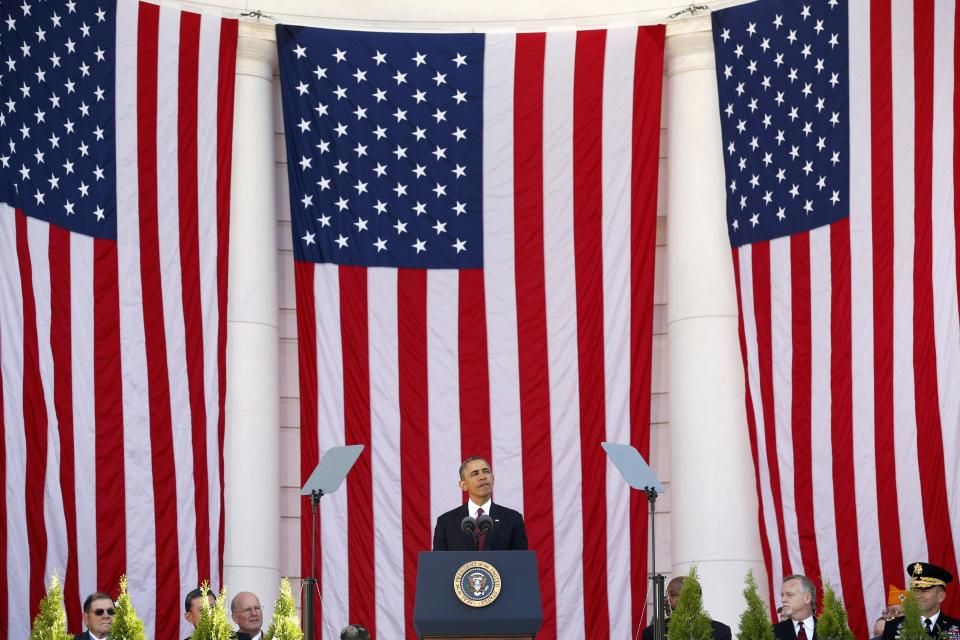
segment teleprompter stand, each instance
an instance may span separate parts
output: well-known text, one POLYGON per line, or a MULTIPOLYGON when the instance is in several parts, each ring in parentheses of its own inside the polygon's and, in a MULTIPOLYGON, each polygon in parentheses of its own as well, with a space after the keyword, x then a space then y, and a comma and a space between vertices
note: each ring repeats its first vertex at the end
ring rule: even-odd
POLYGON ((652 622, 654 633, 654 640, 665 640, 665 630, 664 601, 665 595, 664 576, 656 571, 655 551, 656 547, 655 522, 655 506, 658 495, 664 492, 662 485, 655 474, 636 449, 632 446, 615 443, 604 442, 600 444, 630 487, 646 493, 650 506, 650 545, 651 555, 650 576, 654 589, 652 622))
POLYGON ((314 632, 315 600, 318 594, 316 571, 316 534, 320 499, 325 495, 335 492, 342 484, 346 476, 364 449, 364 445, 351 445, 331 448, 327 450, 301 490, 301 496, 308 496, 311 504, 312 518, 311 545, 311 576, 303 579, 303 589, 306 595, 303 600, 303 627, 305 640, 313 640, 314 632))

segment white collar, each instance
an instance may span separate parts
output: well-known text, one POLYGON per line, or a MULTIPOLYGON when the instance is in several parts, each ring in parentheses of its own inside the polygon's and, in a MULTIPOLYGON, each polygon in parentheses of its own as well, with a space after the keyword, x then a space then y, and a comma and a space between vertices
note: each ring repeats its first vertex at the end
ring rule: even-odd
POLYGON ((812 615, 800 621, 794 621, 795 630, 799 630, 796 625, 802 624, 808 631, 812 631, 814 628, 814 618, 812 615))
POLYGON ((477 513, 480 508, 482 508, 485 514, 490 515, 490 508, 492 503, 492 499, 488 499, 484 504, 480 505, 475 504, 472 499, 468 499, 467 505, 468 507, 468 513, 470 517, 475 518, 477 517, 477 513))
POLYGON ((935 627, 940 614, 939 609, 937 612, 928 618, 921 616, 921 624, 923 624, 923 621, 927 619, 931 620, 931 627, 935 627))

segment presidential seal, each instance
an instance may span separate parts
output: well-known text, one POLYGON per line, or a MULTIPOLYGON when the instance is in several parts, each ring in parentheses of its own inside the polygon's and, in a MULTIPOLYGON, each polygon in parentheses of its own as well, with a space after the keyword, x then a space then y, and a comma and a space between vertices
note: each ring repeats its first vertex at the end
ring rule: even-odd
POLYGON ((489 605, 499 596, 501 588, 501 578, 496 568, 487 562, 481 561, 471 561, 461 566, 454 576, 454 591, 460 601, 471 607, 483 607, 489 605))

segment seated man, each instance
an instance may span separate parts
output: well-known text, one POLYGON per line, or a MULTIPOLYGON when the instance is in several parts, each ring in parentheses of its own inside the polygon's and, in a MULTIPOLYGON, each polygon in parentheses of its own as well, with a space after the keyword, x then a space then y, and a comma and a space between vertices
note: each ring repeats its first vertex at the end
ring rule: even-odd
POLYGON ((881 638, 887 622, 903 615, 902 610, 902 602, 906 594, 906 592, 890 584, 888 592, 887 606, 882 612, 880 617, 875 621, 872 633, 873 640, 881 638))
MULTIPOLYGON (((671 611, 677 607, 683 585, 688 578, 685 576, 677 576, 670 580, 667 586, 666 595, 669 606, 668 610, 671 611)), ((713 635, 713 640, 731 640, 732 635, 730 627, 718 621, 710 619, 713 635)), ((642 636, 644 640, 652 640, 654 636, 654 625, 652 624, 644 629, 642 636)), ((665 622, 665 637, 669 630, 669 624, 670 620, 668 616, 665 622)))
POLYGON ((86 598, 83 608, 84 612, 82 618, 86 631, 75 636, 73 640, 103 640, 108 637, 115 613, 115 606, 113 600, 108 594, 101 592, 94 592, 86 598))
MULTIPOLYGON (((198 587, 189 592, 184 600, 185 611, 184 617, 195 629, 201 617, 203 591, 198 587)), ((207 589, 207 593, 208 601, 211 607, 216 605, 216 597, 212 590, 207 589)))
POLYGON ((467 503, 439 516, 435 529, 433 545, 433 551, 512 550, 526 550, 528 545, 522 516, 519 512, 492 502, 494 478, 488 462, 478 456, 471 456, 461 465, 459 487, 469 495, 467 503), (465 533, 461 528, 462 521, 468 516, 475 519, 486 513, 492 519, 494 524, 488 533, 465 533))
MULTIPOLYGON (((926 562, 914 562, 907 566, 907 571, 911 578, 911 585, 920 608, 921 622, 931 638, 954 637, 960 634, 960 620, 955 619, 942 612, 940 607, 946 596, 946 585, 953 581, 953 576, 946 569, 926 562)), ((887 622, 882 636, 884 640, 893 640, 899 636, 900 628, 905 618, 901 616, 887 622)))
POLYGON ((774 634, 778 640, 815 640, 816 636, 816 588, 810 579, 802 575, 793 575, 785 577, 781 587, 782 613, 786 619, 774 625, 774 634))
POLYGON ((240 592, 232 599, 231 608, 233 619, 237 624, 238 628, 236 636, 237 640, 263 640, 262 621, 262 609, 258 597, 250 592, 240 592))

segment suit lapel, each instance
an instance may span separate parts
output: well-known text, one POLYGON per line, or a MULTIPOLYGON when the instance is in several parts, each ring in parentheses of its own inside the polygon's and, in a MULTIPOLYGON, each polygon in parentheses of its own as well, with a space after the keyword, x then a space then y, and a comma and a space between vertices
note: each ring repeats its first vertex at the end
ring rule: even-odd
POLYGON ((485 540, 485 549, 491 549, 495 548, 496 541, 499 539, 500 533, 501 523, 497 521, 502 517, 501 508, 497 504, 491 502, 490 512, 489 515, 494 520, 493 525, 485 540))

